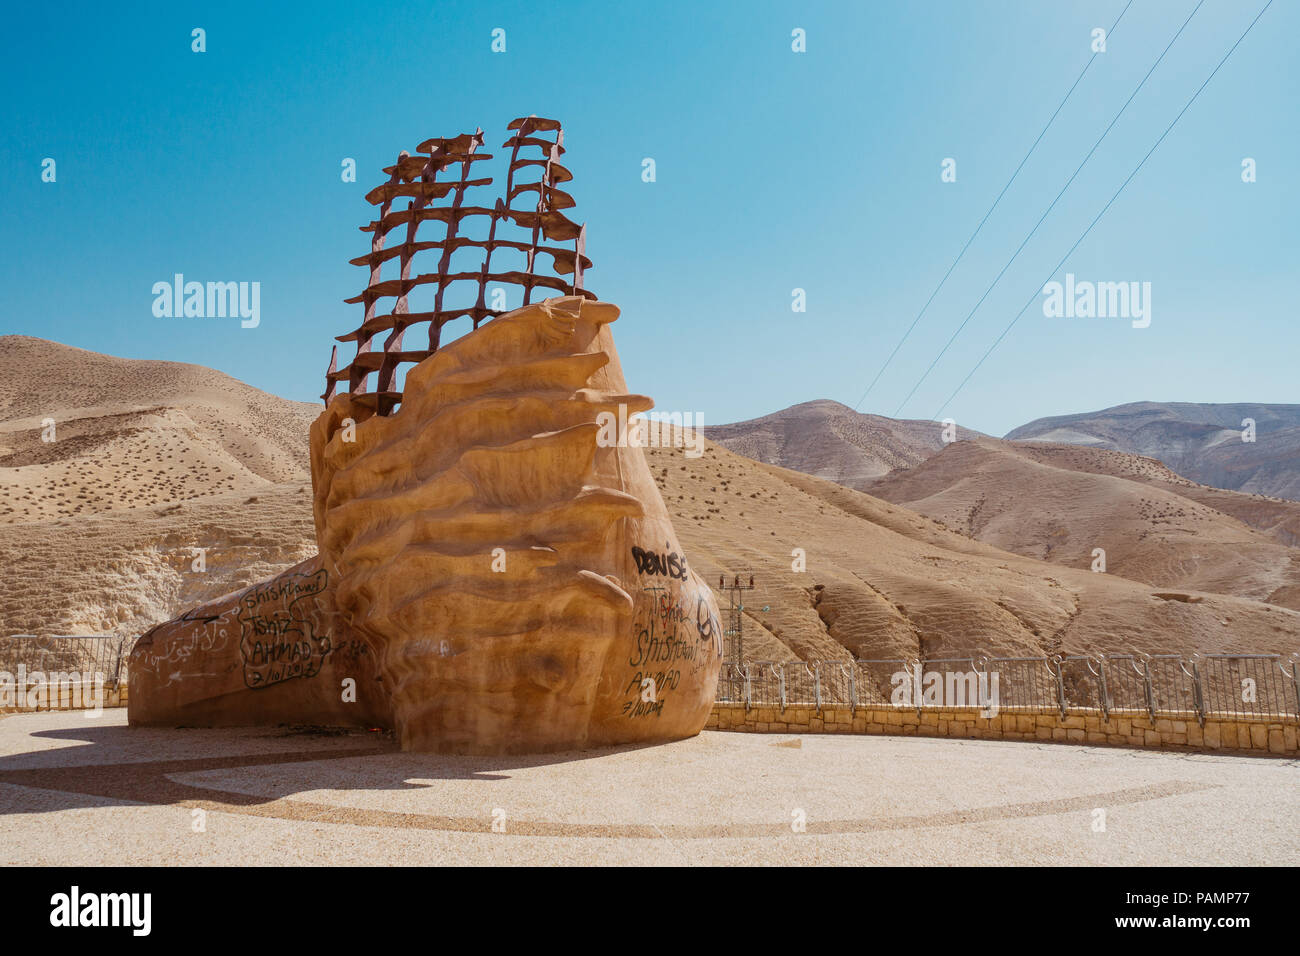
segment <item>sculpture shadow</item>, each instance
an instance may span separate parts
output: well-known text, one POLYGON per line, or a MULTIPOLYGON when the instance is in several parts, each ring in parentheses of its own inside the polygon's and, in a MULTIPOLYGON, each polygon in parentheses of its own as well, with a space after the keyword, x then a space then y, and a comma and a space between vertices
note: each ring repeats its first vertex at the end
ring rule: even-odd
MULTIPOLYGON (((511 779, 510 771, 569 763, 638 750, 655 744, 633 744, 582 751, 508 756, 451 755, 401 752, 389 733, 310 727, 251 727, 212 729, 165 729, 101 725, 40 730, 29 735, 36 739, 81 742, 84 747, 22 752, 0 756, 0 782, 25 789, 6 788, 0 803, 0 814, 47 813, 53 810, 138 805, 204 806, 210 809, 244 812, 315 790, 367 792, 422 790, 431 784, 411 781, 467 780, 488 783, 511 779), (258 768, 267 768, 257 781, 259 793, 247 793, 177 777, 209 771, 249 770, 258 775, 258 768), (294 749, 268 749, 263 742, 269 739, 315 741, 316 745, 294 749), (288 775, 275 771, 297 766, 298 772, 288 775), (156 755, 142 758, 142 751, 156 755)), ((320 809, 322 804, 295 804, 320 809)))

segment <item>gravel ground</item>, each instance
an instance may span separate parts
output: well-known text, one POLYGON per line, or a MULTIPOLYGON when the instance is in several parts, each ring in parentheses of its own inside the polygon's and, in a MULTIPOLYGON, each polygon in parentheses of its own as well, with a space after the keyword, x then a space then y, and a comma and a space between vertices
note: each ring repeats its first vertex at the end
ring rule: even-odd
POLYGON ((325 734, 266 728, 227 730, 131 730, 121 709, 92 720, 72 711, 0 718, 0 861, 9 864, 807 864, 1196 864, 1295 865, 1300 862, 1300 762, 1275 758, 1180 754, 1064 745, 865 736, 782 736, 711 732, 676 744, 519 758, 481 758, 402 754, 381 734, 325 734))

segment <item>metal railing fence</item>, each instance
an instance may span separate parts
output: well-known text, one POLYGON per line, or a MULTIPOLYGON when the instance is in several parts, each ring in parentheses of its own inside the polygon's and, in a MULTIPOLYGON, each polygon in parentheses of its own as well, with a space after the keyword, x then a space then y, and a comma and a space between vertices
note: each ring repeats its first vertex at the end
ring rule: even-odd
POLYGON ((747 707, 814 708, 820 711, 828 707, 869 708, 895 707, 920 711, 978 707, 1010 712, 1056 710, 1063 716, 1073 713, 1194 719, 1203 724, 1207 717, 1255 717, 1300 721, 1300 653, 1287 658, 1274 654, 1130 654, 998 658, 985 655, 938 659, 848 660, 724 663, 719 678, 717 700, 747 707))
POLYGON ((0 671, 15 679, 22 672, 28 680, 35 680, 34 675, 68 674, 76 673, 89 682, 97 675, 102 675, 105 687, 112 689, 125 681, 127 659, 133 639, 124 635, 102 634, 97 635, 40 636, 24 635, 0 636, 0 671))

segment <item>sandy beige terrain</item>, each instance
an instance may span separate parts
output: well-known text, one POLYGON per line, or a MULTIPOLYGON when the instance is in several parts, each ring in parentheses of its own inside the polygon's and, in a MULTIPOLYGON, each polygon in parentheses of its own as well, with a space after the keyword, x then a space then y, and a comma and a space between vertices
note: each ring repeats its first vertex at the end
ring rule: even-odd
POLYGON ((1199 483, 1177 474, 1154 458, 1096 448, 1082 449, 1078 446, 1032 441, 1014 443, 1027 456, 1035 460, 1081 472, 1116 476, 1167 488, 1184 497, 1208 506, 1270 536, 1280 543, 1294 547, 1300 546, 1300 502, 1285 498, 1228 490, 1199 483))
POLYGON ((0 524, 76 517, 113 511, 134 510, 241 492, 255 493, 278 483, 309 481, 307 430, 318 413, 316 406, 271 396, 212 369, 182 363, 121 359, 25 336, 0 336, 0 524), (43 441, 51 418, 54 441, 43 441))
POLYGON ((117 358, 24 336, 0 336, 0 568, 0 634, 137 633, 191 605, 252 583, 315 552, 312 529, 307 430, 318 413, 316 406, 277 398, 203 366, 117 358), (196 549, 204 549, 205 571, 193 571, 196 549), (46 419, 54 419, 53 441, 42 441, 46 419))
POLYGON ((164 730, 127 727, 123 708, 89 721, 80 712, 26 714, 0 718, 0 863, 7 865, 419 865, 665 865, 790 864, 1249 865, 1294 866, 1300 859, 1294 761, 1224 754, 1190 754, 1061 744, 857 735, 781 735, 711 732, 675 743, 518 757, 468 757, 404 753, 378 733, 330 735, 274 728, 164 730), (805 817, 806 832, 793 832, 792 810, 805 817), (1096 807, 1106 809, 1106 829, 1095 831, 1096 807), (192 826, 199 810, 206 814, 203 833, 192 826))
MULTIPOLYGON (((930 656, 984 651, 1033 655, 1057 651, 1293 651, 1300 647, 1300 613, 1246 596, 1161 587, 1003 551, 903 507, 828 481, 753 461, 708 442, 704 456, 689 459, 680 448, 648 449, 648 459, 688 558, 711 584, 720 573, 754 572, 758 589, 746 596, 746 656, 751 659, 930 656), (795 549, 802 549, 807 570, 795 571, 795 549)), ((28 451, 0 462, 0 485, 12 500, 50 495, 31 469, 60 467, 74 474, 131 430, 142 456, 154 460, 171 441, 172 472, 187 476, 175 501, 154 484, 152 502, 123 457, 116 478, 84 479, 86 490, 0 517, 0 556, 6 585, 0 599, 0 633, 137 633, 194 605, 291 565, 315 551, 306 463, 306 426, 316 408, 267 395, 210 370, 156 362, 130 362, 27 339, 29 353, 43 348, 60 357, 65 387, 49 387, 40 403, 22 396, 36 377, 31 356, 4 370, 0 443, 28 451), (67 430, 34 461, 42 416, 78 422, 91 442, 61 445, 67 430), (230 468, 240 464, 249 475, 229 491, 205 481, 201 467, 216 456, 230 468), (154 426, 119 418, 133 401, 152 410, 154 426), (196 423, 187 442, 164 423, 180 412, 196 423), (192 570, 195 547, 208 548, 205 572, 192 570)))
POLYGON ((1300 516, 1300 503, 1208 488, 1178 476, 1156 460, 1114 451, 1065 444, 1015 443, 986 438, 955 443, 921 464, 879 480, 869 487, 872 494, 928 515, 965 534, 1016 553, 1075 568, 1090 569, 1097 559, 1095 548, 1104 551, 1105 571, 1155 586, 1232 594, 1300 610, 1300 550, 1292 546, 1300 516))
POLYGON ((910 510, 822 479, 751 461, 711 445, 692 463, 678 450, 650 450, 651 463, 689 557, 711 582, 721 572, 753 567, 759 587, 746 601, 747 612, 769 635, 747 633, 746 656, 764 660, 842 656, 845 649, 865 659, 919 654, 936 657, 982 649, 1000 653, 1035 655, 1059 651, 1261 651, 1291 653, 1300 647, 1300 613, 1243 597, 1153 587, 1114 575, 1051 564, 986 545, 910 510), (792 571, 795 547, 806 552, 806 572, 792 571))

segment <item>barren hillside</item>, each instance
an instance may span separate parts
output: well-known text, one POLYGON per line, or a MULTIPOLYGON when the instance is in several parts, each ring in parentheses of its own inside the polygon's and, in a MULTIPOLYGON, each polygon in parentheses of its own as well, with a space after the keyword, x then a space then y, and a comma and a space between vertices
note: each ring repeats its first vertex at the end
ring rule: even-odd
POLYGON ((1005 436, 1008 440, 1034 440, 1085 445, 1157 458, 1179 474, 1214 487, 1300 500, 1300 405, 1248 403, 1216 404, 1139 402, 1081 414, 1041 418, 1014 429, 1005 436), (1243 424, 1247 418, 1255 421, 1254 441, 1243 441, 1243 424))
POLYGON ((924 513, 970 536, 1016 553, 1087 571, 1104 560, 1104 571, 1155 586, 1233 594, 1300 610, 1300 551, 1291 545, 1295 523, 1300 522, 1300 504, 1206 488, 1178 476, 1153 459, 1088 447, 982 440, 956 443, 914 468, 897 472, 871 485, 872 494, 924 513))
MULTIPOLYGON (((943 448, 943 426, 934 422, 898 420, 858 412, 830 399, 798 404, 768 416, 732 424, 706 427, 703 432, 712 440, 734 452, 756 460, 797 470, 856 488, 895 469, 913 466, 943 448)), ((955 436, 964 439, 978 437, 980 433, 959 427, 955 436)))
POLYGON ((1057 565, 1003 551, 946 528, 916 512, 818 478, 749 460, 712 445, 694 462, 673 449, 650 449, 650 461, 689 557, 711 582, 721 573, 753 568, 759 588, 746 601, 747 615, 771 636, 747 643, 747 656, 761 658, 828 657, 850 651, 862 657, 940 656, 980 649, 1009 654, 1039 654, 1060 651, 1202 651, 1258 649, 1288 654, 1300 648, 1300 613, 1244 597, 1148 586, 1116 575, 1057 565), (792 571, 795 547, 806 552, 806 572, 792 571))
POLYGON ((306 431, 317 413, 314 406, 269 395, 214 370, 180 363, 121 359, 24 336, 2 336, 0 348, 0 524, 152 507, 231 493, 256 492, 277 483, 309 480, 306 431))
MULTIPOLYGON (((21 338, 29 361, 7 364, 0 385, 0 436, 13 451, 0 464, 1 497, 0 560, 6 585, 0 598, 0 633, 136 633, 203 600, 257 580, 314 552, 305 429, 316 407, 280 400, 201 367, 114 359, 21 338), (59 358, 58 384, 33 397, 24 391, 32 358, 52 354, 59 358), (56 442, 39 443, 40 419, 59 422, 56 442), (205 548, 205 570, 194 569, 195 548, 205 548)), ((746 600, 748 658, 935 656, 982 651, 1017 654, 1091 650, 1250 650, 1290 652, 1300 647, 1300 613, 1243 596, 1154 586, 1011 553, 953 531, 909 509, 825 480, 763 464, 709 443, 702 458, 686 458, 681 449, 649 449, 649 459, 690 561, 709 578, 753 569, 758 587, 746 600), (796 549, 801 549, 806 568, 796 571, 796 549)))

